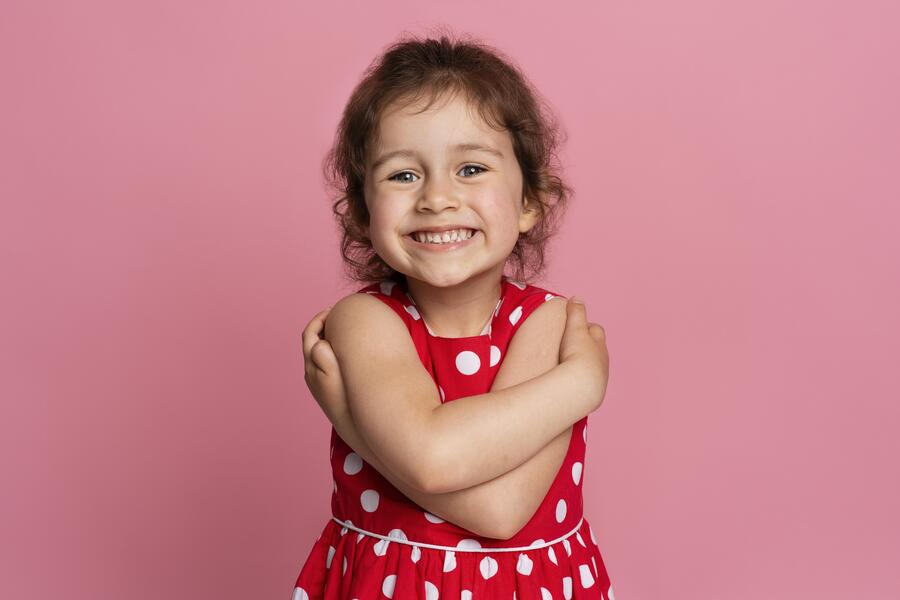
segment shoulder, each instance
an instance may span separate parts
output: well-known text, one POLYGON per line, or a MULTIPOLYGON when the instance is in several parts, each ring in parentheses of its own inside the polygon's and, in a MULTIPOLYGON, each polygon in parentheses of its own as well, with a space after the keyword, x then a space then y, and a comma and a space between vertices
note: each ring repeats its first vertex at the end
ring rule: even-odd
POLYGON ((416 376, 423 365, 421 353, 417 347, 403 318, 397 314, 379 296, 363 293, 353 293, 335 303, 326 316, 324 334, 341 366, 345 385, 358 391, 376 382, 392 381, 396 383, 405 378, 416 376))
POLYGON ((543 348, 550 348, 556 353, 565 328, 567 316, 566 307, 567 301, 565 297, 555 296, 547 300, 542 300, 523 321, 509 343, 519 346, 525 345, 536 350, 543 348))
POLYGON ((394 307, 395 301, 376 292, 369 293, 362 291, 347 295, 334 304, 327 314, 325 325, 325 334, 328 341, 339 343, 345 339, 350 338, 358 342, 366 339, 373 335, 401 335, 408 337, 407 329, 397 315, 394 307))
POLYGON ((558 354, 558 349, 565 327, 567 297, 539 286, 510 281, 513 286, 515 310, 521 309, 521 319, 510 343, 520 347, 525 346, 532 357, 542 353, 558 354))
POLYGON ((558 342, 565 327, 567 297, 542 287, 510 281, 514 288, 515 294, 513 300, 517 310, 521 307, 521 322, 514 337, 524 336, 529 337, 535 334, 549 336, 558 342))
POLYGON ((532 286, 526 286, 517 296, 516 301, 523 309, 522 319, 514 330, 499 371, 492 386, 492 390, 501 389, 520 383, 548 371, 557 365, 559 360, 559 348, 566 325, 566 298, 532 286))

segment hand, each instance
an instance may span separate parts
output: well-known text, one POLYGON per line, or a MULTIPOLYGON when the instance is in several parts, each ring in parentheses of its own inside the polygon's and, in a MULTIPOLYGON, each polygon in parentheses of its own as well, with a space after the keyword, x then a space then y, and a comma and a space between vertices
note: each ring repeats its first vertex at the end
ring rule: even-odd
POLYGON ((330 343, 322 337, 325 320, 330 308, 317 313, 308 324, 302 334, 302 341, 306 384, 327 417, 337 429, 351 419, 339 364, 330 343))
POLYGON ((567 362, 576 365, 578 371, 584 375, 588 385, 596 386, 597 394, 597 408, 601 404, 606 390, 609 374, 609 359, 604 328, 596 323, 588 323, 586 315, 586 309, 584 304, 569 298, 567 302, 567 319, 565 329, 560 343, 559 358, 560 364, 567 362))

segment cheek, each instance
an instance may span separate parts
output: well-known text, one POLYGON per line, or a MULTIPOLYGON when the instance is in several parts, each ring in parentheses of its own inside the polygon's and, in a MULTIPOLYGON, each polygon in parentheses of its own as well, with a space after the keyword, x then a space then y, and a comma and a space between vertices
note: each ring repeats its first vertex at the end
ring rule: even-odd
POLYGON ((373 243, 373 245, 377 245, 394 236, 399 224, 399 215, 393 214, 393 212, 385 209, 384 205, 370 209, 369 216, 369 236, 373 243))
POLYGON ((518 236, 518 213, 515 208, 509 200, 503 200, 505 201, 492 203, 489 208, 486 208, 487 213, 485 217, 492 226, 495 236, 498 236, 507 241, 510 239, 514 242, 518 236))

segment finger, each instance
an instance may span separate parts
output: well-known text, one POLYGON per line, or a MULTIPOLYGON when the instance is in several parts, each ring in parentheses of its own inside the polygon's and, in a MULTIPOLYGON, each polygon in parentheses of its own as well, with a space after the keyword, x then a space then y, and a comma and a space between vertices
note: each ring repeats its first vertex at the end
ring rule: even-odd
POLYGON ((605 329, 601 325, 594 323, 589 323, 589 332, 595 339, 602 340, 606 339, 605 329))
POLYGON ((319 340, 312 348, 310 353, 314 366, 327 375, 335 373, 339 368, 337 360, 330 343, 325 340, 319 340))
POLYGON ((585 327, 587 324, 586 309, 584 303, 576 295, 567 300, 567 307, 566 305, 567 314, 566 329, 581 327, 585 327))
POLYGON ((314 316, 307 325, 302 334, 302 341, 303 351, 305 359, 309 356, 313 346, 321 339, 320 334, 324 329, 324 324, 325 318, 331 308, 328 308, 321 311, 314 316))

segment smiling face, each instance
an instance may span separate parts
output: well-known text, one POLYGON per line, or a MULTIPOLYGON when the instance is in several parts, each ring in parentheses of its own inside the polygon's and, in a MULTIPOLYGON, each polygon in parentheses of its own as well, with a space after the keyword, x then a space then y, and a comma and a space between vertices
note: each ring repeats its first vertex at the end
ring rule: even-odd
POLYGON ((370 216, 368 233, 375 251, 390 267, 412 278, 435 287, 454 286, 480 274, 495 273, 498 279, 520 233, 528 231, 537 221, 537 211, 524 205, 522 176, 508 132, 493 130, 467 102, 463 95, 457 94, 439 100, 426 111, 420 112, 422 105, 389 107, 381 117, 378 139, 374 143, 366 164, 365 202, 370 216), (464 231, 441 233, 440 239, 450 239, 448 243, 437 244, 435 232, 423 236, 423 231, 442 232, 454 229, 464 231))

